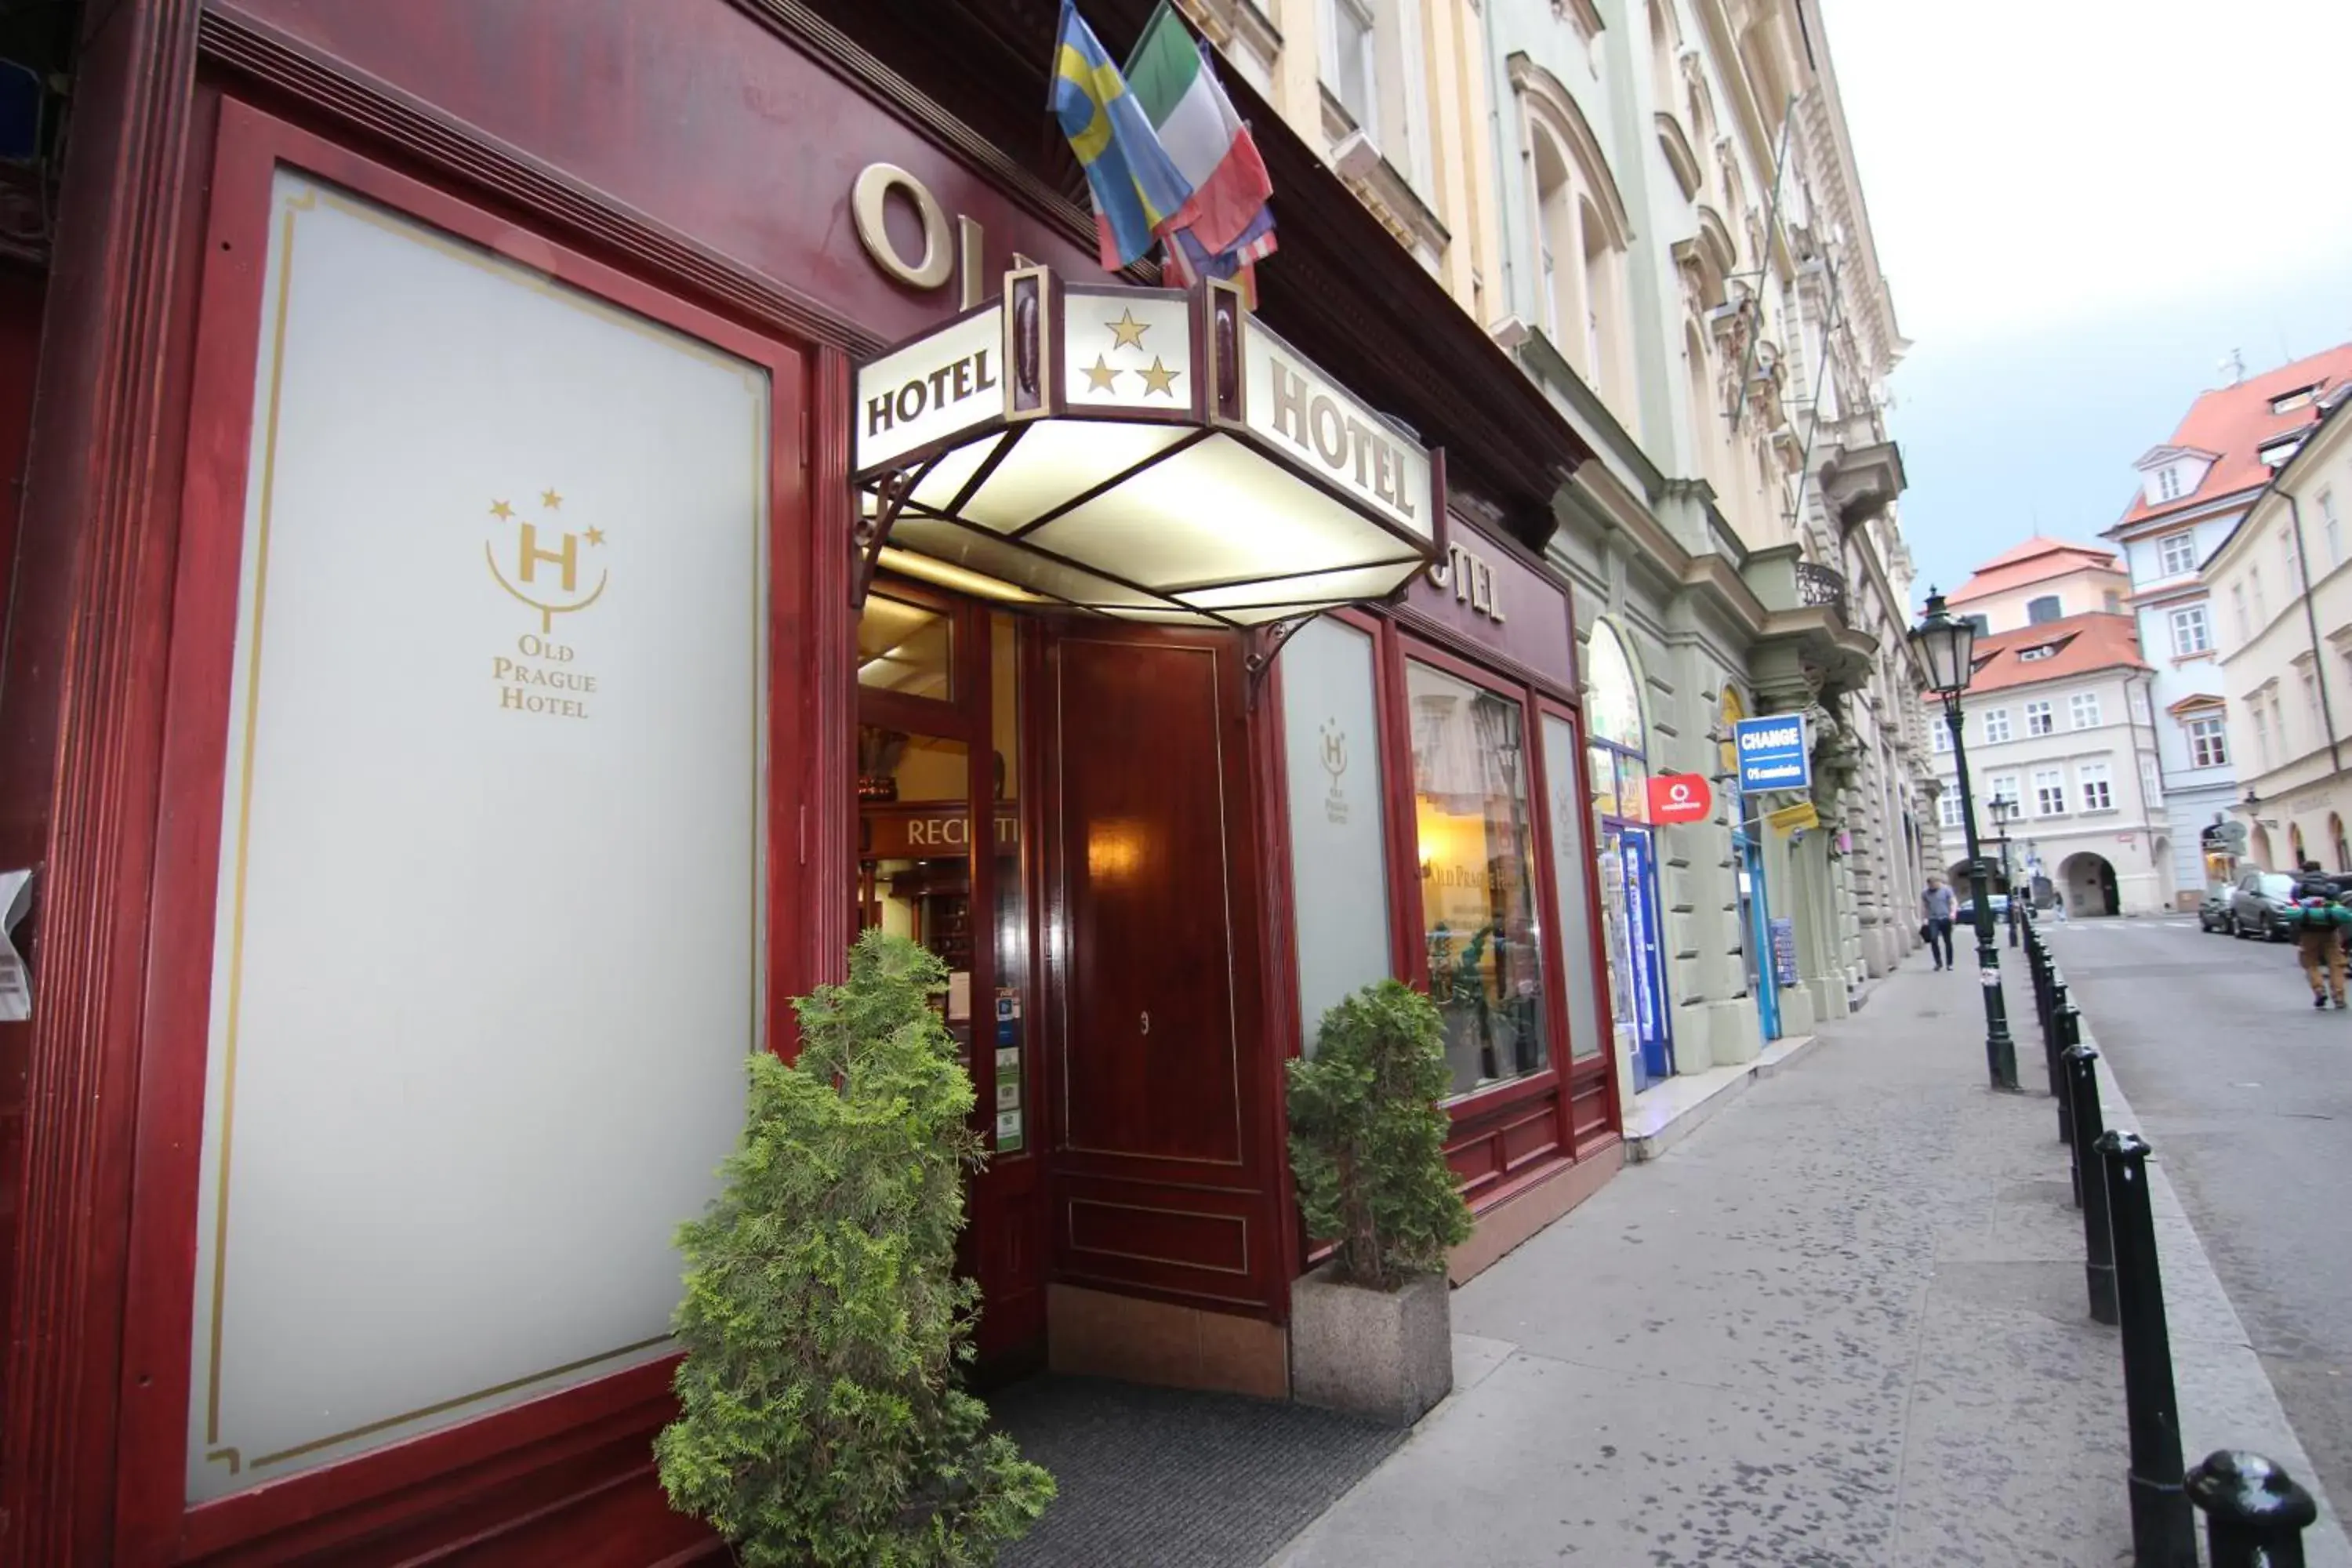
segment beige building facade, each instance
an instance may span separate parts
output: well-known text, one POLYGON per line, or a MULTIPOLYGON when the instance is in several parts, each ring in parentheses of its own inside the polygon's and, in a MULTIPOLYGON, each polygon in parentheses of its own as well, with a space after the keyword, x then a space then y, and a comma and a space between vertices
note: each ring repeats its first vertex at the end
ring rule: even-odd
POLYGON ((2293 451, 2281 451, 2274 476, 2204 569, 2219 612, 2219 660, 2226 689, 2229 733, 2243 795, 2234 809, 2248 832, 2247 858, 2265 868, 2283 869, 2310 858, 2333 870, 2352 871, 2352 393, 2339 389, 2293 451))

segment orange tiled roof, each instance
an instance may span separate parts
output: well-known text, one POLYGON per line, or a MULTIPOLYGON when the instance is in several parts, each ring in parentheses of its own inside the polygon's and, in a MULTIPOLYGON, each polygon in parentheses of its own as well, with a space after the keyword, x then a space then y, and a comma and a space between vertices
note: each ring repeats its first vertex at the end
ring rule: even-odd
POLYGON ((2136 616, 2094 611, 2000 634, 1978 637, 1973 646, 1977 671, 1967 692, 1971 697, 1989 691, 2077 677, 2092 671, 2121 666, 2147 668, 2137 636, 2136 616), (2018 656, 2025 650, 2053 645, 2056 650, 2047 658, 2021 661, 2018 656))
POLYGON ((2352 380, 2352 343, 2347 343, 2252 377, 2234 386, 2206 392, 2195 401, 2163 448, 2188 449, 2217 456, 2196 490, 2153 507, 2147 504, 2143 488, 2116 525, 2118 529, 2267 483, 2272 471, 2259 458, 2261 445, 2280 434, 2315 422, 2320 411, 2311 405, 2283 415, 2271 412, 2271 399, 2315 384, 2323 395, 2352 380))
POLYGON ((2038 582, 2087 569, 2120 570, 2115 552, 2098 547, 2074 544, 2039 535, 1980 565, 1959 589, 1946 596, 1948 603, 1958 605, 2038 582))

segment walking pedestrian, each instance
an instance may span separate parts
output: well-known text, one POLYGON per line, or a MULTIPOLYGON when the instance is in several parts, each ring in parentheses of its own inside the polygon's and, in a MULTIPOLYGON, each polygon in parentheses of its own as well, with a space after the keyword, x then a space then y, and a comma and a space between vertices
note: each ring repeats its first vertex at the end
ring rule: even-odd
POLYGON ((2352 922, 2352 908, 2347 908, 2316 860, 2305 860, 2288 917, 2299 928, 2297 939, 2301 965, 2313 992, 2313 1007, 2323 1010, 2332 1003, 2339 1012, 2347 1007, 2347 956, 2340 929, 2352 922))
POLYGON ((1936 971, 1941 971, 1954 967, 1953 935, 1955 903, 1953 893, 1937 875, 1930 874, 1922 895, 1922 905, 1925 921, 1924 928, 1936 971))

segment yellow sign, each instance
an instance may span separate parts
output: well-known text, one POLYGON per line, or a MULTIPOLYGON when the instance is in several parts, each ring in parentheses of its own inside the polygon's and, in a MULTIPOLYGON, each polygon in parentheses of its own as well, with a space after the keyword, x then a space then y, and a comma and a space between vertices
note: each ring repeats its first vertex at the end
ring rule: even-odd
POLYGON ((1787 834, 1803 829, 1817 828, 1821 823, 1814 805, 1808 801, 1777 810, 1768 814, 1765 820, 1770 827, 1787 834))

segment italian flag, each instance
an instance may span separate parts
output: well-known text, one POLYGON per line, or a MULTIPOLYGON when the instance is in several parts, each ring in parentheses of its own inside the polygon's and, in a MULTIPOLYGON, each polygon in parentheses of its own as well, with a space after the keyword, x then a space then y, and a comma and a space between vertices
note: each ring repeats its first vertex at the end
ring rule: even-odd
POLYGON ((1127 83, 1177 169, 1192 187, 1192 196, 1160 226, 1171 257, 1223 258, 1248 243, 1255 256, 1273 250, 1268 203, 1273 189, 1255 143, 1215 77, 1204 54, 1167 0, 1161 0, 1126 66, 1127 83), (1181 248, 1172 237, 1181 231, 1193 243, 1181 248))

